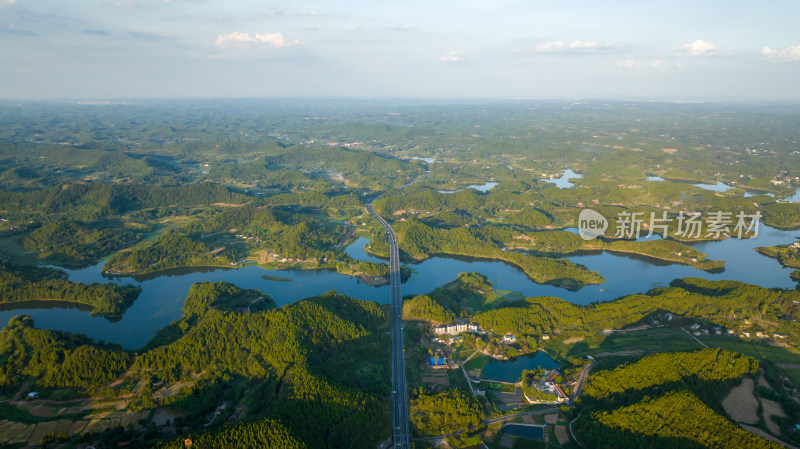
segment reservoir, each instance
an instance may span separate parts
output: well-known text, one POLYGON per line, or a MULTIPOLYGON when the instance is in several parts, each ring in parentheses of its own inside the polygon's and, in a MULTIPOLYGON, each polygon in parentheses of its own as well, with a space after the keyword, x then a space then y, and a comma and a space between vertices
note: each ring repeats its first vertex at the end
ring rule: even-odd
MULTIPOLYGON (((478 185, 479 184, 473 185, 469 185, 465 188, 473 189, 483 193, 487 192, 499 184, 498 182, 488 182, 478 185)), ((455 193, 464 190, 463 187, 462 189, 447 191, 449 190, 438 190, 439 193, 448 194, 455 193)))
POLYGON ((523 370, 533 370, 539 368, 548 369, 559 369, 559 365, 549 355, 542 351, 538 351, 533 355, 522 356, 507 360, 490 359, 485 366, 481 375, 481 379, 512 383, 517 382, 523 370))
POLYGON ((566 169, 564 173, 560 177, 556 178, 545 179, 542 181, 554 184, 561 189, 574 187, 574 183, 569 182, 570 179, 578 179, 582 178, 582 175, 574 172, 570 169, 566 169))
MULTIPOLYGON (((79 270, 65 270, 72 282, 106 282, 138 285, 143 289, 137 300, 117 322, 101 317, 91 317, 87 311, 76 308, 65 308, 63 304, 25 305, 0 311, 0 323, 4 324, 16 314, 27 314, 33 318, 37 327, 85 334, 95 339, 118 343, 129 349, 140 348, 151 338, 154 332, 180 317, 182 305, 192 283, 204 281, 227 281, 244 288, 258 289, 272 297, 279 306, 332 290, 360 299, 388 303, 389 286, 371 287, 353 277, 326 270, 301 271, 267 270, 252 265, 237 269, 214 268, 179 269, 153 274, 146 277, 103 277, 102 263, 79 270), (263 274, 292 280, 264 279, 263 274)), ((534 283, 521 271, 504 262, 455 257, 434 257, 419 263, 407 264, 415 271, 403 286, 403 294, 424 294, 454 279, 462 272, 478 272, 487 276, 497 290, 519 291, 528 296, 554 296, 578 304, 609 300, 629 294, 645 292, 655 287, 666 286, 675 278, 698 277, 714 280, 736 280, 767 287, 794 288, 796 284, 789 277, 790 269, 781 267, 777 260, 758 254, 753 247, 794 243, 800 232, 779 230, 761 224, 758 238, 691 243, 710 258, 726 260, 726 269, 720 273, 710 273, 690 267, 630 254, 615 254, 603 252, 570 256, 566 258, 600 273, 606 280, 604 284, 586 286, 576 291, 534 283)), ((364 252, 367 238, 359 238, 345 250, 353 258, 378 262, 385 262, 364 252)))
POLYGON ((545 426, 525 424, 508 423, 503 428, 503 433, 509 435, 539 441, 545 441, 544 434, 545 426))

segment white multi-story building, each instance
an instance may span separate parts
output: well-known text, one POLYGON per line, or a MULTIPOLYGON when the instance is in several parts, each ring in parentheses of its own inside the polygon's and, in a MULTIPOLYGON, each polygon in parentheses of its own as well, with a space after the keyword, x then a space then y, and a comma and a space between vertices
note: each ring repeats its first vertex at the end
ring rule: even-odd
POLYGON ((444 335, 455 335, 466 332, 481 333, 479 326, 477 324, 469 323, 471 324, 453 323, 455 324, 437 326, 433 328, 435 334, 444 335))

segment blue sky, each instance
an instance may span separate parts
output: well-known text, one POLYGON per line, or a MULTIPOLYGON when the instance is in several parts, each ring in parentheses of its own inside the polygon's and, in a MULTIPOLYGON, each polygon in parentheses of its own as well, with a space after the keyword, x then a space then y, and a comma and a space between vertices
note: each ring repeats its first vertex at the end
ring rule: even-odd
POLYGON ((770 1, 554 1, 294 1, 290 2, 186 0, 0 0, 0 98, 65 98, 70 99, 212 97, 291 97, 295 96, 421 98, 594 98, 717 100, 800 100, 800 1, 770 1))

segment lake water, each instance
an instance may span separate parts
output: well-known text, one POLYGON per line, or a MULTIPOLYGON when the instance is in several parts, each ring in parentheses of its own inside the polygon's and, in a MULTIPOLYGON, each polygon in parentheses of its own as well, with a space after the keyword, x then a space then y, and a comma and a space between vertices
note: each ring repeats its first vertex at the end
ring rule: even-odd
POLYGON ((450 191, 446 190, 438 190, 439 193, 449 194, 458 192, 463 190, 467 188, 473 189, 482 192, 487 192, 499 184, 496 182, 488 182, 478 185, 469 185, 464 188, 450 191))
POLYGON ((518 381, 521 374, 522 370, 531 370, 539 368, 549 369, 560 369, 559 364, 552 359, 549 355, 542 351, 538 351, 533 355, 522 356, 509 360, 500 360, 492 359, 486 364, 480 378, 503 382, 514 383, 518 381))
MULTIPOLYGON (((766 196, 774 198, 774 193, 770 192, 766 193, 755 192, 749 191, 745 191, 743 197, 746 198, 758 196, 766 196)), ((794 195, 787 198, 792 198, 797 195, 794 195)), ((797 200, 792 201, 797 203, 797 200)))
MULTIPOLYGON (((724 273, 710 273, 690 267, 632 255, 596 253, 571 256, 566 258, 600 273, 608 281, 602 284, 587 286, 577 291, 533 283, 524 273, 504 262, 451 257, 435 257, 411 266, 414 272, 403 286, 403 294, 424 294, 454 279, 462 272, 478 272, 487 276, 498 290, 518 291, 527 296, 555 296, 577 304, 609 300, 628 294, 645 292, 654 287, 668 285, 671 280, 682 277, 700 277, 713 280, 737 280, 767 287, 794 288, 795 284, 788 276, 792 269, 782 268, 776 260, 756 253, 754 247, 793 243, 800 231, 782 231, 761 224, 759 236, 755 239, 692 243, 711 258, 725 260, 727 264, 724 273)), ((80 270, 65 270, 72 282, 112 282, 142 286, 142 293, 119 321, 113 322, 101 317, 91 317, 87 311, 52 304, 37 308, 29 307, 0 311, 0 323, 6 323, 13 315, 26 314, 34 318, 37 327, 82 333, 96 339, 117 343, 128 349, 140 348, 150 339, 155 331, 181 316, 181 306, 192 283, 204 281, 227 281, 244 288, 256 288, 269 295, 280 305, 333 290, 360 299, 388 303, 389 286, 373 287, 362 283, 353 277, 326 270, 306 271, 264 270, 253 265, 237 269, 212 268, 202 269, 180 269, 140 278, 125 277, 108 279, 101 274, 102 263, 80 270), (264 274, 292 279, 288 282, 263 279, 264 274)), ((360 238, 345 250, 355 259, 386 262, 368 254, 362 249, 369 240, 360 238)))
POLYGON ((794 194, 783 199, 783 201, 787 201, 796 203, 800 203, 800 187, 799 185, 796 189, 795 194, 794 194))
MULTIPOLYGON (((722 193, 734 188, 731 186, 720 181, 718 181, 714 184, 696 183, 680 181, 671 181, 673 182, 684 183, 696 186, 706 190, 722 193)), ((800 186, 797 186, 794 194, 782 199, 782 201, 800 203, 800 186)), ((774 193, 768 192, 745 191, 743 196, 746 198, 757 196, 764 196, 775 197, 774 193)), ((664 178, 656 176, 648 176, 644 181, 665 181, 664 178)))
POLYGON ((722 193, 734 188, 718 180, 716 184, 703 184, 705 183, 691 184, 706 190, 722 193))
MULTIPOLYGON (((687 183, 706 190, 723 193, 731 189, 736 188, 717 180, 716 184, 692 183, 687 183)), ((775 197, 775 194, 770 192, 763 192, 749 191, 745 190, 743 197, 747 198, 757 196, 764 196, 775 197)), ((800 202, 800 187, 796 187, 795 193, 784 198, 780 201, 788 202, 792 202, 796 203, 800 202)), ((648 177, 647 181, 653 181, 657 179, 650 179, 656 177, 648 177)), ((676 182, 684 183, 680 181, 672 181, 676 182)), ((657 180, 664 180, 661 178, 657 180)))
POLYGON ((559 189, 569 188, 573 187, 574 183, 569 182, 570 179, 578 179, 582 178, 582 175, 574 172, 570 169, 566 169, 564 173, 558 178, 553 178, 543 179, 544 182, 555 184, 559 189))

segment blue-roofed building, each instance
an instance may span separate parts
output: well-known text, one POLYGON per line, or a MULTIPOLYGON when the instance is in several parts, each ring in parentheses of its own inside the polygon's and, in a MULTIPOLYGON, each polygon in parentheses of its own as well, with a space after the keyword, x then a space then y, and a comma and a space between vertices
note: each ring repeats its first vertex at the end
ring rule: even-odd
POLYGON ((445 366, 445 360, 444 358, 440 358, 438 361, 437 365, 443 366, 444 364, 445 366))
POLYGON ((436 365, 436 358, 432 356, 430 358, 430 363, 432 366, 436 365))

